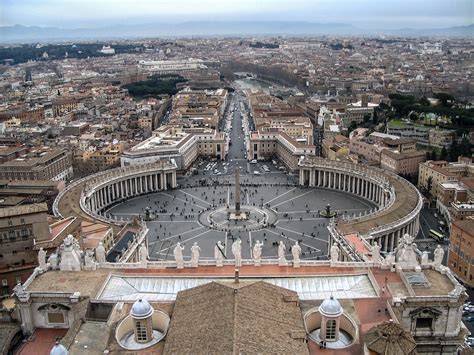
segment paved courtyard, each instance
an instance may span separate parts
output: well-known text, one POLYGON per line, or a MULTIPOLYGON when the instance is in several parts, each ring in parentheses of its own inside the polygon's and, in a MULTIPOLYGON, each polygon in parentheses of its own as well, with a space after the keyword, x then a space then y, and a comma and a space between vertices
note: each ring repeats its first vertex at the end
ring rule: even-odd
POLYGON ((287 247, 287 259, 291 259, 290 247, 298 240, 303 250, 302 259, 317 259, 326 258, 328 247, 328 219, 319 217, 319 213, 329 203, 332 209, 342 214, 369 210, 375 206, 370 202, 352 195, 325 189, 296 187, 292 186, 265 186, 262 180, 261 185, 253 186, 241 186, 241 206, 254 206, 259 208, 262 204, 276 213, 276 220, 273 224, 248 230, 243 222, 240 228, 230 228, 230 230, 218 230, 200 222, 200 216, 212 210, 229 206, 233 209, 235 185, 225 186, 220 185, 181 188, 134 198, 111 208, 108 213, 126 219, 130 219, 138 215, 144 217, 148 207, 151 220, 147 222, 150 230, 148 236, 150 258, 154 260, 173 260, 173 249, 178 241, 185 245, 184 256, 190 258, 190 248, 195 241, 201 248, 201 257, 205 259, 214 258, 214 246, 220 240, 225 247, 224 254, 229 258, 233 258, 231 251, 232 242, 238 238, 242 239, 242 258, 252 258, 252 247, 258 239, 264 243, 262 258, 277 258, 278 242, 283 241, 287 247))
POLYGON ((339 213, 359 213, 376 207, 373 203, 353 195, 326 189, 297 187, 297 176, 285 173, 277 160, 252 163, 246 159, 246 143, 248 128, 248 113, 243 107, 244 98, 236 94, 231 97, 230 106, 234 111, 228 110, 226 116, 227 131, 232 143, 229 147, 226 161, 212 161, 199 159, 193 164, 197 174, 178 178, 178 189, 133 198, 110 208, 107 213, 126 219, 131 219, 139 215, 144 218, 148 208, 150 215, 148 240, 149 244, 149 255, 152 260, 174 260, 173 251, 177 241, 185 245, 184 256, 189 261, 192 243, 197 242, 201 248, 201 259, 214 259, 214 246, 221 240, 226 258, 233 259, 231 248, 233 242, 239 237, 242 241, 242 258, 251 258, 253 246, 257 240, 263 242, 262 258, 277 258, 278 243, 283 240, 287 248, 287 259, 292 259, 290 249, 296 240, 300 242, 304 259, 326 259, 328 252, 328 219, 319 217, 319 211, 325 209, 328 203, 339 213), (240 196, 242 206, 250 212, 248 221, 233 221, 225 223, 227 206, 232 209, 235 204, 235 171, 238 167, 240 174, 241 191, 240 196))

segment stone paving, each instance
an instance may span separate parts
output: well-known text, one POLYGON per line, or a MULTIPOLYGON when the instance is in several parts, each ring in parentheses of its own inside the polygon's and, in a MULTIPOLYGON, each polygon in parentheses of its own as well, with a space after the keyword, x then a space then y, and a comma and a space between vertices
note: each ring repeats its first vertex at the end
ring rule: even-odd
MULTIPOLYGON (((183 183, 181 188, 133 198, 109 209, 108 213, 123 218, 130 219, 138 215, 144 218, 148 206, 151 220, 147 222, 150 230, 148 236, 150 259, 155 260, 173 260, 173 249, 178 241, 185 245, 184 255, 185 259, 190 257, 190 248, 195 241, 201 248, 201 259, 214 259, 214 246, 219 240, 223 242, 226 257, 233 259, 231 251, 232 242, 238 238, 242 238, 242 258, 252 258, 252 247, 258 239, 264 242, 262 258, 276 258, 279 240, 283 240, 288 249, 286 259, 291 259, 290 247, 298 240, 303 250, 302 259, 326 259, 328 251, 328 234, 327 225, 330 220, 318 217, 318 212, 324 209, 329 202, 332 208, 341 213, 366 211, 376 206, 370 202, 346 193, 325 189, 288 186, 265 186, 262 180, 251 179, 257 186, 241 186, 241 205, 261 207, 262 203, 276 215, 276 220, 273 224, 247 230, 244 222, 241 227, 230 230, 219 230, 200 223, 200 215, 227 205, 233 206, 235 186, 230 181, 230 186, 210 186, 186 187, 183 183)), ((282 184, 287 180, 282 173, 280 176, 282 184)), ((247 174, 247 179, 241 179, 244 184, 250 182, 247 174)), ((180 181, 191 182, 192 178, 180 181)), ((221 183, 226 178, 222 176, 221 183)))
MULTIPOLYGON (((197 170, 197 174, 178 178, 179 187, 173 190, 137 197, 112 207, 106 212, 118 217, 129 219, 138 216, 144 217, 149 207, 151 220, 147 222, 150 230, 148 234, 149 255, 152 260, 173 260, 173 250, 177 242, 184 243, 185 249, 183 253, 185 260, 189 260, 191 254, 190 249, 193 243, 197 242, 201 248, 201 259, 214 259, 214 246, 220 240, 225 247, 224 252, 227 258, 234 259, 230 248, 237 237, 242 239, 242 259, 251 258, 253 246, 257 240, 263 241, 262 258, 277 258, 278 243, 283 240, 287 248, 287 260, 292 259, 290 248, 296 241, 300 241, 304 259, 326 259, 328 252, 328 219, 319 217, 318 212, 324 209, 329 202, 332 209, 345 213, 363 212, 375 207, 373 203, 353 195, 326 189, 297 187, 298 176, 279 171, 278 162, 270 161, 251 164, 246 160, 245 134, 241 118, 249 113, 241 111, 239 102, 245 99, 236 94, 232 96, 232 105, 236 110, 225 119, 232 120, 232 128, 229 133, 232 143, 228 152, 226 161, 211 161, 199 158, 193 165, 197 170), (232 222, 228 224, 222 224, 222 213, 213 213, 217 209, 234 206, 235 180, 234 172, 238 167, 240 171, 241 197, 241 205, 270 210, 268 226, 261 223, 232 222), (213 214, 222 231, 206 222, 209 214, 213 214), (268 171, 263 168, 265 164, 268 171)), ((252 221, 262 217, 252 216, 252 221)))

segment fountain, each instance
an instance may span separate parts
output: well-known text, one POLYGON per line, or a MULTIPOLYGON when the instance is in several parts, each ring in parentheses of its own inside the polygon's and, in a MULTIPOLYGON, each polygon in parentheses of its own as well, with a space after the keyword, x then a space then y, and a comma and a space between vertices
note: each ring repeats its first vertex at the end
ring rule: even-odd
POLYGON ((321 211, 319 211, 319 216, 321 217, 328 218, 332 218, 337 216, 337 212, 336 211, 332 211, 331 208, 330 204, 327 204, 325 210, 321 211))

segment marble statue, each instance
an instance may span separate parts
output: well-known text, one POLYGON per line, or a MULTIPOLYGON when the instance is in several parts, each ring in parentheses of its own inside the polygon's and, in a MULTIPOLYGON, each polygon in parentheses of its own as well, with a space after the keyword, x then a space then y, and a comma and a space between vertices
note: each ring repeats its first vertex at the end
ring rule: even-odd
POLYGON ((173 253, 174 251, 174 255, 178 270, 184 268, 184 264, 183 255, 184 246, 181 246, 180 242, 178 242, 175 247, 173 253))
POLYGON ((257 241, 253 248, 253 257, 255 266, 260 266, 261 264, 261 258, 263 243, 257 240, 257 241))
POLYGON ((142 243, 139 248, 138 252, 139 256, 139 262, 145 264, 147 263, 148 255, 148 251, 146 246, 145 243, 142 243))
POLYGON ((58 268, 58 256, 57 252, 51 254, 48 259, 48 263, 52 270, 57 270, 58 268))
POLYGON ((15 294, 20 300, 20 301, 24 301, 24 298, 28 298, 28 294, 26 291, 24 286, 20 283, 19 283, 15 286, 14 286, 13 290, 15 294))
POLYGON ((300 246, 299 245, 298 241, 297 240, 293 246, 292 246, 291 250, 293 257, 293 266, 296 267, 300 267, 300 256, 302 251, 300 246))
POLYGON ((223 248, 224 248, 221 241, 218 241, 217 244, 214 249, 214 256, 216 260, 216 266, 218 267, 222 267, 223 265, 223 248))
POLYGON ((194 242, 193 246, 191 248, 191 267, 198 267, 200 253, 201 249, 198 245, 197 242, 194 242))
POLYGON ((38 263, 40 268, 44 271, 48 270, 47 269, 46 256, 46 251, 41 247, 38 253, 38 263))
POLYGON ((91 250, 87 250, 84 255, 84 270, 96 270, 96 263, 94 257, 93 251, 91 250))
POLYGON ((428 265, 429 263, 429 258, 428 253, 429 255, 428 251, 424 251, 422 252, 421 261, 421 265, 428 265))
POLYGON ((437 266, 441 266, 442 264, 443 259, 444 255, 444 249, 440 246, 442 245, 437 245, 437 246, 434 252, 434 265, 437 266))
POLYGON ((340 250, 337 244, 338 243, 333 243, 333 244, 330 250, 330 254, 331 262, 338 262, 339 258, 340 250))
POLYGON ((61 257, 59 267, 61 271, 81 271, 82 259, 82 252, 79 247, 76 239, 70 234, 64 239, 63 244, 61 248, 61 257))
POLYGON ((232 252, 234 256, 235 261, 235 265, 236 267, 240 267, 242 265, 241 254, 241 241, 242 240, 238 239, 232 244, 232 252))
POLYGON ((99 264, 104 264, 106 261, 106 252, 102 242, 101 241, 97 247, 96 246, 95 253, 96 259, 99 264))
POLYGON ((287 265, 285 255, 286 251, 286 247, 283 241, 280 241, 278 248, 278 256, 279 266, 285 266, 287 265))
POLYGON ((408 234, 404 234, 404 235, 398 245, 396 251, 396 259, 397 267, 406 268, 410 268, 419 267, 419 258, 418 254, 422 254, 421 253, 414 242, 414 238, 408 234))
POLYGON ((371 248, 372 257, 372 261, 376 263, 380 262, 381 261, 380 250, 381 249, 377 242, 375 240, 371 248))

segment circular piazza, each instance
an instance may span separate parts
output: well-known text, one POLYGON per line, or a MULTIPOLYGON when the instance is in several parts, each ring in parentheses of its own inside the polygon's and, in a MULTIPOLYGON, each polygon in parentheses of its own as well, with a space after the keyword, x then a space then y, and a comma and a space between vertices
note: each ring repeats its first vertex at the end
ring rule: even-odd
MULTIPOLYGON (((300 162, 298 174, 290 176, 277 171, 263 176, 241 174, 238 194, 233 171, 226 175, 205 178, 198 176, 176 177, 176 170, 170 162, 164 162, 119 168, 91 176, 77 181, 60 194, 54 206, 57 215, 71 213, 89 219, 107 223, 117 230, 130 221, 138 217, 146 221, 148 228, 147 240, 151 260, 173 260, 173 250, 178 242, 185 246, 183 254, 186 259, 191 255, 190 248, 196 241, 201 248, 201 259, 214 259, 214 246, 220 241, 224 247, 225 258, 232 259, 231 244, 240 237, 242 241, 242 259, 252 259, 252 246, 258 241, 263 242, 262 259, 276 259, 280 240, 286 245, 288 258, 291 258, 291 246, 298 241, 302 248, 302 259, 318 260, 327 258, 329 244, 336 241, 344 247, 344 236, 358 234, 368 245, 377 240, 383 251, 392 251, 404 233, 416 233, 418 226, 418 215, 422 203, 415 187, 397 176, 375 169, 348 163, 339 163, 313 157, 307 157, 300 162), (239 212, 236 216, 236 195, 240 195, 239 212)), ((246 162, 242 162, 238 168, 244 169, 246 162)))

